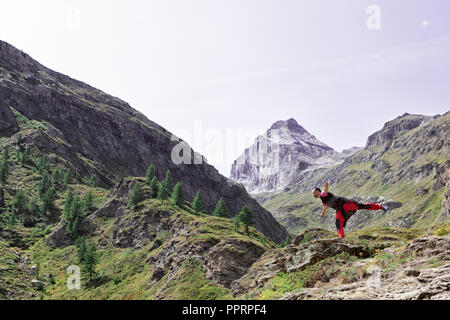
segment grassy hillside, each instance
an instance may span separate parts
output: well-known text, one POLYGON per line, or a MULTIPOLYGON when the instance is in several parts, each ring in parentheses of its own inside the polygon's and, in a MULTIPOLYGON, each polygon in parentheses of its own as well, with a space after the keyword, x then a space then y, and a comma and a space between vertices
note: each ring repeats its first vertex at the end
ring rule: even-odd
MULTIPOLYGON (((151 198, 149 187, 143 178, 125 178, 120 182, 127 187, 119 200, 116 196, 117 188, 109 190, 92 185, 91 177, 73 169, 71 181, 66 182, 64 177, 71 167, 70 162, 56 154, 41 151, 34 142, 46 135, 51 128, 48 124, 30 120, 15 111, 21 132, 0 141, 0 162, 7 161, 9 175, 0 185, 3 197, 3 204, 0 208, 0 299, 219 299, 232 298, 228 282, 242 271, 229 274, 214 270, 214 266, 205 269, 205 254, 230 256, 229 262, 242 264, 248 258, 250 263, 259 256, 248 257, 245 248, 262 254, 265 250, 278 246, 253 228, 246 233, 242 224, 237 229, 231 219, 215 217, 202 213, 196 213, 188 202, 181 207, 176 206, 171 199, 163 200, 151 198), (66 282, 69 276, 67 267, 81 264, 74 241, 67 245, 50 246, 46 241, 64 226, 65 197, 70 192, 84 200, 87 194, 92 194, 92 202, 89 207, 83 208, 83 221, 89 220, 96 228, 84 236, 96 246, 95 278, 89 280, 82 271, 81 290, 68 290, 66 282), (142 185, 144 196, 134 209, 128 206, 131 188, 137 181, 142 185), (39 186, 46 176, 48 179, 46 189, 54 188, 51 204, 41 212, 46 192, 40 193, 39 186), (108 205, 121 202, 122 207, 114 209, 123 213, 119 216, 104 216, 94 214, 108 205), (139 237, 139 246, 116 244, 113 240, 122 236, 139 237), (138 230, 148 224, 150 229, 154 225, 159 227, 150 234, 139 234, 138 230), (177 260, 178 265, 164 267, 164 262, 177 260), (33 211, 29 206, 34 200, 36 206, 33 211), (172 252, 176 245, 181 245, 180 250, 172 252), (155 270, 162 266, 158 271, 164 275, 155 275, 155 270), (56 171, 63 173, 58 177, 53 176, 56 171), (24 195, 21 201, 17 200, 20 193, 24 195), (24 153, 29 154, 24 161, 24 153), (7 156, 3 151, 7 149, 7 156)), ((79 161, 85 161, 87 166, 94 166, 80 155, 76 155, 79 161)), ((57 147, 63 145, 64 141, 57 141, 57 147)))

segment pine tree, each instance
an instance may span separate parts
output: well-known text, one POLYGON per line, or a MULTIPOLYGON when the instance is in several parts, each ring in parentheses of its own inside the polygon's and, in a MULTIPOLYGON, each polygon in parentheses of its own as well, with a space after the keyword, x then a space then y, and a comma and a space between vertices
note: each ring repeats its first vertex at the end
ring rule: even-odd
POLYGON ((253 213, 248 206, 244 206, 239 214, 239 220, 244 224, 246 233, 249 233, 249 226, 253 225, 254 223, 254 219, 253 221, 254 215, 253 213))
POLYGON ((196 214, 204 212, 203 211, 203 199, 200 190, 198 190, 195 196, 192 204, 193 210, 194 210, 196 214))
POLYGON ((91 208, 93 204, 93 196, 92 192, 87 192, 89 193, 86 193, 83 199, 83 210, 86 212, 88 212, 91 208))
POLYGON ((56 185, 56 184, 60 184, 63 177, 62 169, 58 168, 53 171, 51 179, 52 183, 56 185))
POLYGON ((15 160, 18 162, 20 162, 21 155, 20 148, 17 148, 16 151, 15 156, 15 160))
POLYGON ((15 210, 12 210, 8 209, 9 216, 8 221, 7 223, 9 228, 15 227, 14 226, 16 223, 16 219, 17 221, 16 215, 14 211, 15 210))
POLYGON ((140 183, 138 182, 136 182, 136 183, 132 189, 130 196, 129 205, 130 208, 135 208, 142 200, 143 202, 143 191, 140 183))
POLYGON ((150 193, 151 197, 156 198, 158 196, 159 184, 158 180, 157 180, 156 176, 154 176, 151 181, 150 186, 150 193))
POLYGON ((50 182, 49 177, 47 173, 44 173, 44 174, 39 182, 37 187, 37 191, 40 197, 42 198, 43 196, 47 191, 50 185, 50 182))
POLYGON ((92 175, 89 181, 89 186, 93 188, 96 188, 97 186, 97 177, 96 175, 92 175))
POLYGON ((37 198, 35 197, 33 197, 30 201, 28 205, 28 210, 32 216, 33 215, 37 212, 38 207, 37 206, 37 198))
POLYGON ((77 250, 77 254, 80 266, 81 265, 83 265, 85 259, 86 251, 86 241, 85 237, 78 237, 75 241, 75 243, 74 243, 77 250))
POLYGON ((24 166, 28 163, 30 154, 30 150, 29 146, 27 146, 24 151, 21 155, 20 160, 21 165, 24 166))
POLYGON ((70 206, 69 212, 67 216, 66 225, 66 232, 71 235, 74 240, 78 237, 78 229, 82 216, 81 208, 81 204, 79 196, 75 195, 77 196, 74 196, 72 202, 70 206))
POLYGON ((39 160, 38 165, 38 171, 41 175, 46 169, 47 171, 49 167, 49 163, 47 157, 44 155, 42 155, 39 160))
POLYGON ((19 189, 16 194, 13 200, 13 207, 17 209, 20 212, 26 209, 27 199, 25 193, 22 189, 19 189))
POLYGON ((228 212, 224 199, 221 197, 218 202, 212 215, 214 216, 221 217, 226 217, 228 216, 227 212, 228 212))
POLYGON ((240 222, 241 222, 238 214, 234 216, 233 219, 234 230, 235 232, 239 232, 240 228, 240 222))
POLYGON ((79 263, 82 267, 83 272, 87 273, 89 276, 89 281, 93 280, 96 274, 95 269, 97 264, 96 245, 91 241, 86 241, 85 237, 78 237, 75 241, 75 246, 77 250, 77 254, 79 263))
POLYGON ((155 176, 155 167, 152 165, 150 165, 146 172, 146 178, 145 180, 148 185, 150 185, 152 181, 155 176))
POLYGON ((3 150, 2 155, 2 159, 8 161, 9 159, 9 151, 8 147, 5 147, 3 150))
POLYGON ((167 182, 165 179, 161 184, 158 191, 158 195, 157 195, 159 199, 163 200, 167 200, 168 199, 170 195, 168 191, 167 182))
POLYGON ((169 170, 167 170, 165 180, 164 180, 166 184, 166 189, 169 194, 169 196, 172 192, 171 185, 171 171, 169 170))
POLYGON ((72 204, 73 200, 73 194, 71 190, 68 190, 65 197, 64 210, 64 217, 67 222, 69 219, 70 212, 70 208, 72 204))
POLYGON ((41 213, 42 216, 45 216, 50 208, 54 205, 55 193, 55 188, 52 186, 50 186, 43 196, 42 198, 41 213))
POLYGON ((83 266, 84 272, 88 274, 89 276, 89 281, 93 280, 95 278, 96 274, 95 267, 96 269, 97 261, 96 247, 93 242, 89 242, 86 246, 86 251, 84 257, 84 261, 83 266))
POLYGON ((184 194, 181 182, 177 182, 174 188, 172 195, 172 200, 177 206, 181 208, 183 207, 185 203, 184 198, 184 194))
POLYGON ((9 176, 9 165, 8 160, 5 159, 4 158, 0 164, 0 183, 5 184, 7 183, 9 176))
POLYGON ((65 185, 71 184, 73 179, 73 176, 71 168, 68 168, 65 173, 63 182, 64 182, 65 185))

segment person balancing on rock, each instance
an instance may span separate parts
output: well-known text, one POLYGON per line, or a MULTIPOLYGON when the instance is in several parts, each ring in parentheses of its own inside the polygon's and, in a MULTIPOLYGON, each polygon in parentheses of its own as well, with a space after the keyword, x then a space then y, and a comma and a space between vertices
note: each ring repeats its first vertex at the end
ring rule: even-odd
POLYGON ((344 228, 348 220, 356 211, 360 209, 375 210, 382 210, 386 212, 388 210, 386 206, 378 204, 368 203, 360 203, 356 201, 347 199, 343 197, 335 195, 328 191, 329 184, 326 181, 323 193, 320 188, 315 188, 313 192, 313 197, 322 199, 323 209, 320 215, 323 217, 329 206, 330 207, 336 210, 336 227, 338 231, 338 238, 345 238, 344 232, 344 228))

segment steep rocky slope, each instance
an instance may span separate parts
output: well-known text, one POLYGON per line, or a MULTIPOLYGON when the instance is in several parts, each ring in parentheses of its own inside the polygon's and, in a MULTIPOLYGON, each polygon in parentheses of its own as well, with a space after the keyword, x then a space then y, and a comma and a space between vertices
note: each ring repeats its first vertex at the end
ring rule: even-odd
MULTIPOLYGON (((133 185, 143 181, 142 177, 121 179, 110 191, 98 189, 99 200, 94 211, 83 219, 83 234, 97 246, 97 280, 89 282, 83 274, 80 290, 67 290, 67 267, 78 264, 77 249, 58 226, 26 250, 0 248, 2 255, 0 259, 0 298, 45 299, 293 299, 449 299, 450 243, 448 222, 427 229, 379 228, 367 229, 350 232, 346 240, 335 238, 334 232, 321 229, 310 229, 294 238, 291 244, 281 248, 251 227, 247 235, 241 226, 237 231, 229 219, 196 214, 187 206, 180 208, 167 201, 148 199, 141 202, 135 210, 127 206, 133 185), (41 288, 31 285, 39 273, 41 288)), ((147 196, 150 189, 144 186, 144 191, 147 196)))
MULTIPOLYGON (((180 142, 172 141, 172 134, 119 99, 106 94, 86 84, 46 68, 30 57, 7 43, 0 41, 0 131, 2 146, 10 146, 12 151, 18 148, 22 151, 28 146, 36 153, 48 154, 51 164, 73 169, 79 182, 95 174, 101 186, 109 189, 119 177, 132 176, 142 176, 150 164, 155 165, 157 179, 162 180, 167 170, 171 170, 173 183, 179 181, 183 182, 186 199, 191 202, 197 190, 202 190, 205 209, 211 213, 220 196, 224 198, 232 216, 239 212, 245 204, 255 212, 256 228, 275 241, 280 242, 286 238, 287 232, 275 219, 250 196, 242 186, 219 174, 216 169, 204 161, 200 164, 175 164, 171 159, 173 148, 180 142)), ((201 155, 191 150, 191 159, 203 159, 201 155)))
POLYGON ((336 152, 332 148, 321 142, 308 132, 293 119, 283 121, 277 121, 267 130, 265 134, 257 137, 254 144, 245 149, 244 153, 234 161, 231 171, 230 178, 244 185, 248 191, 252 193, 278 191, 289 185, 290 182, 298 172, 308 171, 319 168, 329 167, 340 162, 346 157, 359 150, 358 148, 353 148, 340 153, 336 152))
POLYGON ((405 114, 385 124, 383 128, 369 137, 365 148, 346 158, 343 163, 330 168, 298 172, 288 186, 289 190, 255 195, 255 198, 276 216, 278 220, 292 232, 296 233, 309 227, 333 227, 334 214, 331 210, 323 219, 319 217, 321 203, 311 196, 311 190, 316 186, 322 187, 325 181, 329 181, 332 192, 361 201, 386 203, 390 210, 387 214, 364 210, 359 211, 347 224, 348 230, 369 226, 411 227, 413 226, 428 227, 431 223, 449 220, 449 188, 448 181, 450 160, 450 111, 443 115, 429 116, 405 114))
MULTIPOLYGON (((148 199, 142 202, 137 209, 129 209, 128 202, 132 187, 138 182, 143 183, 142 178, 126 178, 117 183, 109 192, 105 200, 96 210, 82 221, 82 234, 96 242, 100 262, 98 270, 104 277, 96 287, 97 293, 88 286, 83 287, 81 291, 72 292, 67 290, 63 275, 56 278, 55 284, 49 284, 44 292, 48 298, 94 298, 100 294, 105 298, 162 299, 211 299, 229 297, 231 283, 245 274, 249 267, 268 249, 275 248, 275 244, 251 227, 249 234, 245 234, 242 227, 237 233, 230 219, 213 217, 203 214, 196 215, 189 207, 180 208, 167 201, 148 199), (115 276, 116 284, 112 281, 115 276)), ((31 249, 32 255, 46 273, 59 274, 70 264, 77 264, 75 250, 72 241, 65 233, 60 225, 31 249), (62 257, 55 261, 54 256, 62 257)), ((147 196, 149 192, 148 186, 143 188, 147 196)))

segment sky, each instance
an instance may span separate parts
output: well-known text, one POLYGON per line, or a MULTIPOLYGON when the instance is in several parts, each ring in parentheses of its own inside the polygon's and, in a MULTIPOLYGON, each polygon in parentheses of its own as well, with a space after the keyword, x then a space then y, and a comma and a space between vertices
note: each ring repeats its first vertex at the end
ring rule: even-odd
POLYGON ((364 146, 369 135, 382 128, 383 124, 406 112, 433 115, 450 111, 450 1, 446 0, 214 0, 132 0, 128 1, 100 0, 0 0, 0 39, 8 42, 48 67, 82 81, 123 100, 168 130, 186 141, 224 175, 229 176, 232 162, 262 133, 278 120, 296 119, 310 133, 338 151, 354 146, 364 146))

